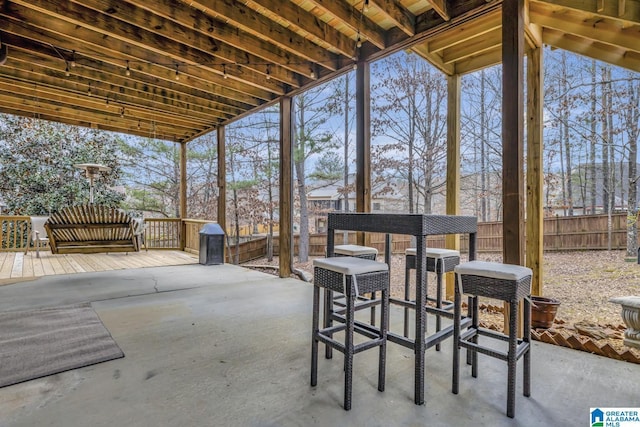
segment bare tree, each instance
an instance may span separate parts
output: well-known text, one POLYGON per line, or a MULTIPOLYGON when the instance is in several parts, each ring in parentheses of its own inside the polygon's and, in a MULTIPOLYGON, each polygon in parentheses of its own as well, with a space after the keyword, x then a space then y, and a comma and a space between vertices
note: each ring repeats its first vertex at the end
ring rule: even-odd
POLYGON ((324 91, 324 85, 296 96, 294 100, 295 104, 294 109, 296 116, 296 130, 294 140, 294 153, 293 157, 296 180, 297 197, 299 202, 299 214, 300 234, 298 256, 299 262, 306 262, 308 258, 309 230, 309 218, 307 198, 306 170, 308 161, 316 155, 336 148, 337 146, 332 134, 327 128, 328 115, 327 104, 327 95, 324 91))
POLYGON ((443 77, 421 59, 403 52, 382 61, 374 68, 374 75, 378 81, 372 88, 373 117, 372 122, 373 135, 379 139, 385 139, 389 142, 379 144, 373 152, 376 162, 374 166, 378 174, 391 179, 398 178, 406 182, 408 190, 408 207, 410 212, 419 211, 430 213, 432 208, 432 196, 444 187, 444 175, 443 170, 446 157, 446 86, 443 77))

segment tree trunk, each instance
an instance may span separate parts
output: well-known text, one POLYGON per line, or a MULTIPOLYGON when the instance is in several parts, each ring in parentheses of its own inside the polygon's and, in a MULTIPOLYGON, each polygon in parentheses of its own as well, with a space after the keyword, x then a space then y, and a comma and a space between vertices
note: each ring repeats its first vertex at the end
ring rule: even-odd
POLYGON ((237 191, 234 187, 233 192, 234 215, 236 239, 235 246, 235 252, 233 260, 233 264, 239 264, 239 256, 240 236, 239 219, 238 206, 238 202, 237 191))
POLYGON ((590 156, 589 160, 590 164, 589 170, 590 188, 590 196, 591 214, 596 214, 596 201, 597 197, 596 188, 596 140, 597 136, 596 132, 597 128, 597 98, 596 75, 596 63, 593 59, 591 70, 591 81, 592 85, 591 94, 591 127, 590 150, 590 156))
MULTIPOLYGON (((564 129, 562 133, 565 149, 566 171, 567 182, 566 189, 566 200, 565 202, 568 207, 567 214, 569 216, 573 216, 573 201, 572 168, 572 156, 571 141, 569 123, 569 102, 566 98, 562 101, 562 121, 561 125, 564 129)), ((562 51, 562 94, 567 94, 569 90, 567 66, 566 61, 566 52, 562 51)))
POLYGON ((305 129, 305 105, 303 97, 298 98, 297 110, 298 118, 297 122, 298 130, 296 133, 297 137, 295 142, 297 155, 294 152, 294 165, 296 174, 298 195, 300 204, 300 222, 299 239, 298 258, 299 262, 308 262, 308 256, 309 231, 308 218, 308 210, 306 193, 305 170, 306 136, 305 129))
POLYGON ((626 127, 629 137, 628 176, 629 177, 628 200, 627 235, 627 256, 636 256, 637 252, 637 241, 638 237, 637 226, 638 215, 637 202, 637 184, 638 178, 637 173, 638 138, 640 131, 638 127, 640 124, 640 84, 635 84, 629 75, 628 85, 629 107, 627 115, 627 123, 626 127))
MULTIPOLYGON (((343 201, 344 199, 343 210, 345 212, 349 212, 349 155, 349 93, 350 75, 348 72, 345 76, 345 88, 344 107, 345 111, 344 126, 344 192, 343 201)), ((343 244, 348 244, 348 238, 349 232, 344 230, 343 237, 343 244)))
POLYGON ((268 225, 267 248, 267 259, 270 263, 273 259, 273 235, 274 213, 273 186, 272 188, 272 164, 271 141, 271 137, 267 141, 267 146, 268 162, 267 169, 268 191, 268 203, 269 221, 268 225))
MULTIPOLYGON (((609 213, 611 186, 609 179, 609 151, 608 147, 609 143, 608 136, 608 122, 606 112, 608 109, 607 85, 603 83, 601 96, 602 102, 602 127, 601 131, 602 141, 602 168, 603 190, 602 200, 603 210, 604 213, 609 213)), ((602 80, 606 81, 606 67, 603 67, 602 72, 602 80)))
POLYGON ((486 77, 484 68, 481 72, 480 104, 481 109, 480 116, 481 125, 480 123, 481 140, 480 142, 481 170, 481 217, 483 222, 487 222, 489 213, 487 204, 488 200, 487 169, 488 162, 486 150, 487 120, 485 106, 485 81, 486 77))

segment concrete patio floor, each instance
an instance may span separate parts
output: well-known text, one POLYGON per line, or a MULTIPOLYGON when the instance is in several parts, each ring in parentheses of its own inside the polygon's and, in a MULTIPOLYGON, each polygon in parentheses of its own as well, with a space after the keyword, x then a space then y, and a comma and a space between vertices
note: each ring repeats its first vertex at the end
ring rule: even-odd
MULTIPOLYGON (((506 363, 480 356, 480 378, 472 379, 468 368, 462 369, 460 395, 451 394, 451 340, 445 341, 441 353, 430 349, 426 356, 426 405, 416 406, 413 402, 413 352, 393 344, 388 345, 386 392, 377 392, 377 350, 355 355, 353 410, 342 410, 343 379, 341 354, 337 353, 332 361, 320 357, 318 387, 309 387, 311 305, 312 285, 293 279, 284 279, 231 265, 210 266, 188 265, 52 276, 0 287, 0 311, 66 305, 89 300, 126 357, 0 389, 0 426, 347 426, 469 426, 473 425, 578 426, 590 425, 589 407, 640 407, 640 366, 536 342, 532 349, 532 397, 526 398, 521 395, 521 362, 515 420, 506 417, 506 363)), ((392 312, 392 321, 401 319, 400 310, 392 312)))

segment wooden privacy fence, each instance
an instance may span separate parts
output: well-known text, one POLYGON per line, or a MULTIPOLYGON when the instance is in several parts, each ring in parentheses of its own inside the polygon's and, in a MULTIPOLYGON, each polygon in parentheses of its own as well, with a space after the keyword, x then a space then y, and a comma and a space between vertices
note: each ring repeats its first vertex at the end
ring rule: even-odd
MULTIPOLYGON (((600 250, 608 249, 608 215, 589 215, 587 216, 561 217, 545 218, 543 227, 544 231, 543 242, 545 251, 600 250)), ((502 252, 502 222, 486 222, 478 224, 477 248, 478 252, 502 252)), ((611 248, 615 250, 625 250, 627 246, 627 217, 626 213, 611 215, 612 227, 611 248)), ((310 235, 309 254, 315 256, 323 256, 326 244, 326 234, 310 235)), ((392 238, 392 253, 404 253, 405 249, 411 245, 410 236, 397 235, 392 238)), ((370 233, 371 245, 383 253, 384 247, 384 235, 380 233, 370 233)), ((444 236, 439 236, 428 237, 427 244, 432 247, 444 247, 444 236)), ((465 236, 461 236, 461 251, 468 251, 468 240, 465 236)), ((336 232, 336 244, 343 243, 343 238, 341 232, 336 232)), ((348 243, 355 244, 355 233, 350 233, 348 243)))

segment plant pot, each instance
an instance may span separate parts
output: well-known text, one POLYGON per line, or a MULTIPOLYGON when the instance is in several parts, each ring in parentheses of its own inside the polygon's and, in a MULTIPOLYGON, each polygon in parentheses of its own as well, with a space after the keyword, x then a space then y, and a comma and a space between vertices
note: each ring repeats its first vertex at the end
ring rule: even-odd
POLYGON ((546 329, 552 327, 560 302, 556 299, 537 296, 532 296, 531 299, 532 303, 531 310, 531 324, 532 328, 542 328, 546 329))

